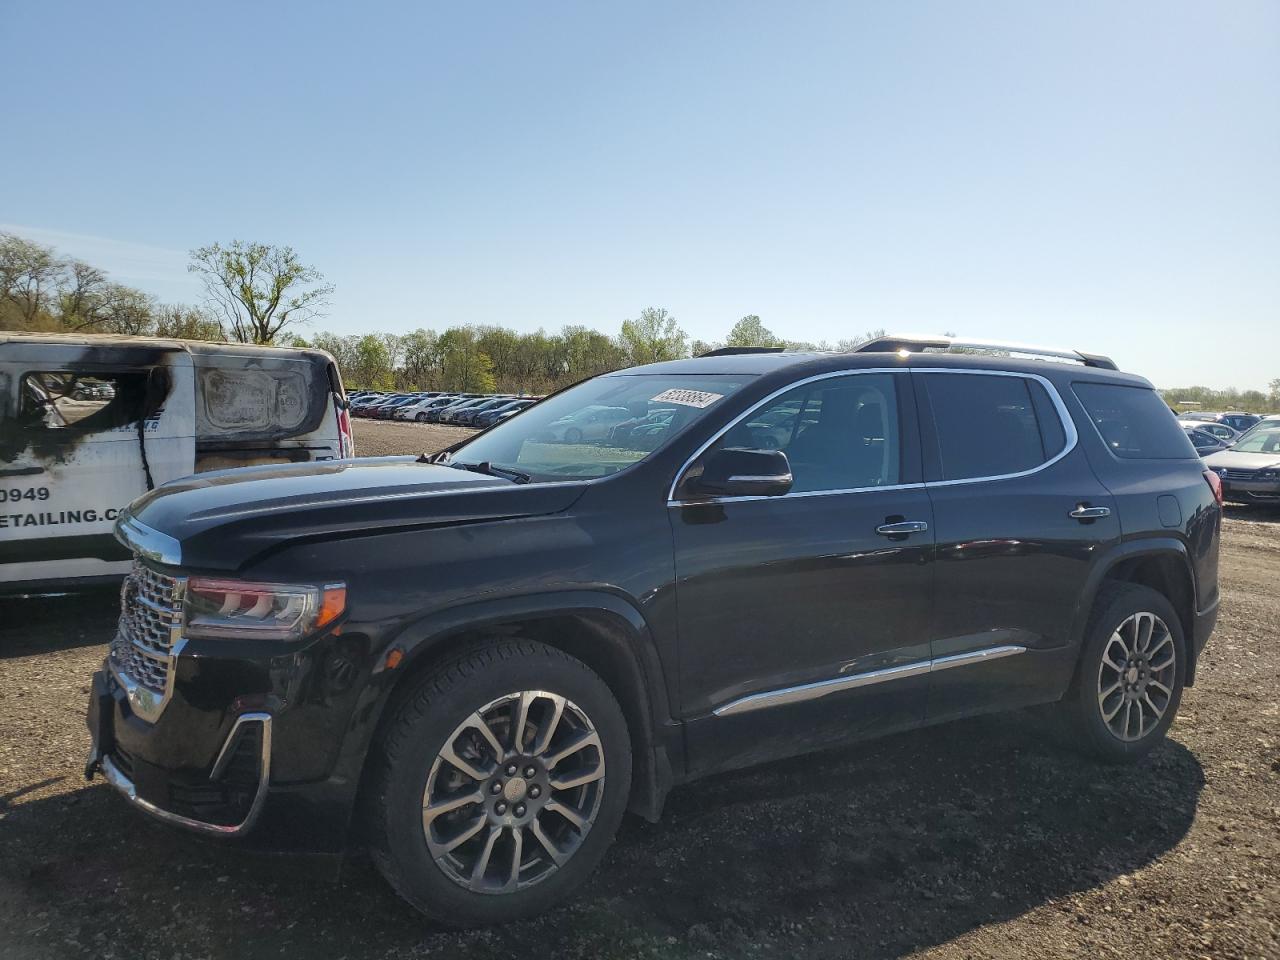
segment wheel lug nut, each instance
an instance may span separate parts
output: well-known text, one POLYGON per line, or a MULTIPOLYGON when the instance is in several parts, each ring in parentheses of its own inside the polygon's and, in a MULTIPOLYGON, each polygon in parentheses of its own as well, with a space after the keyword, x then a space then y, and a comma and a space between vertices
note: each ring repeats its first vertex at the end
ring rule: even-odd
POLYGON ((536 783, 529 788, 529 796, 534 799, 539 798, 541 794, 541 789, 536 783))
POLYGON ((536 768, 532 765, 527 765, 524 770, 524 776, 527 780, 533 778, 536 774, 536 768))
POLYGON ((505 771, 508 776, 514 776, 518 769, 516 764, 512 763, 513 764, 508 764, 505 771))
POLYGON ((496 814, 500 815, 504 815, 507 810, 507 804, 503 802, 500 802, 495 805, 494 809, 496 814))
POLYGON ((496 795, 502 792, 503 786, 500 782, 496 781, 491 784, 490 792, 496 795))
POLYGON ((514 812, 517 817, 523 817, 527 809, 523 803, 515 805, 514 812))

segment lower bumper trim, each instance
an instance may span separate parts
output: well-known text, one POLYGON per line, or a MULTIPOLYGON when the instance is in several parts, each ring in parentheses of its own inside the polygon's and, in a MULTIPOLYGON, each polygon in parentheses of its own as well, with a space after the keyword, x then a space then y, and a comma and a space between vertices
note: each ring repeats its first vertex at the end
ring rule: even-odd
POLYGON ((134 806, 163 822, 204 834, 223 837, 236 837, 248 832, 257 821, 267 795, 270 773, 272 716, 267 713, 254 712, 238 716, 209 779, 214 780, 221 774, 225 758, 240 734, 244 724, 261 723, 261 748, 258 786, 246 815, 239 824, 223 825, 195 819, 167 810, 140 796, 135 783, 113 762, 109 753, 99 757, 98 764, 107 781, 134 806))

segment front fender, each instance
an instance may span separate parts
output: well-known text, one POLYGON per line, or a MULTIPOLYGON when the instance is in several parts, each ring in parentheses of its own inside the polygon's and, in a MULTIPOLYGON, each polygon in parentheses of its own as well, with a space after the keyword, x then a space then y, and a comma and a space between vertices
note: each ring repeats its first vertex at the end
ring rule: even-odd
POLYGON ((456 648, 460 636, 571 616, 592 625, 591 640, 601 645, 594 655, 568 649, 616 686, 631 686, 614 692, 626 710, 630 700, 629 720, 636 723, 638 736, 633 807, 654 817, 672 777, 668 748, 679 749, 678 727, 672 720, 661 663, 648 623, 633 603, 615 593, 602 590, 579 590, 505 597, 463 603, 410 618, 381 649, 371 667, 370 679, 354 709, 333 776, 351 785, 353 798, 365 771, 365 762, 381 723, 398 690, 439 655, 456 648), (609 677, 601 663, 627 675, 609 677))

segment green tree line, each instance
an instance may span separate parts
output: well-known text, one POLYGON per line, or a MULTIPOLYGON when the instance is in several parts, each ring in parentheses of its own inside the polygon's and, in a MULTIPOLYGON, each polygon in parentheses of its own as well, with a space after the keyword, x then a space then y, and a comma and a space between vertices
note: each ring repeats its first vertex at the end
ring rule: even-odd
POLYGON ((1210 411, 1214 412, 1239 411, 1254 413, 1271 413, 1280 411, 1280 378, 1270 380, 1267 392, 1256 390, 1241 390, 1234 388, 1219 390, 1202 386, 1161 389, 1160 393, 1168 405, 1177 412, 1210 411))

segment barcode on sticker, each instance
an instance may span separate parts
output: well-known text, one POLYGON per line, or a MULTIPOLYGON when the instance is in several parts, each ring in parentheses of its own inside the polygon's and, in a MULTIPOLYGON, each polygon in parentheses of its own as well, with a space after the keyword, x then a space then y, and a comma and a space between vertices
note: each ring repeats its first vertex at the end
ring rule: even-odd
POLYGON ((722 394, 685 389, 669 389, 652 398, 651 402, 671 403, 699 408, 705 408, 722 398, 722 394))

